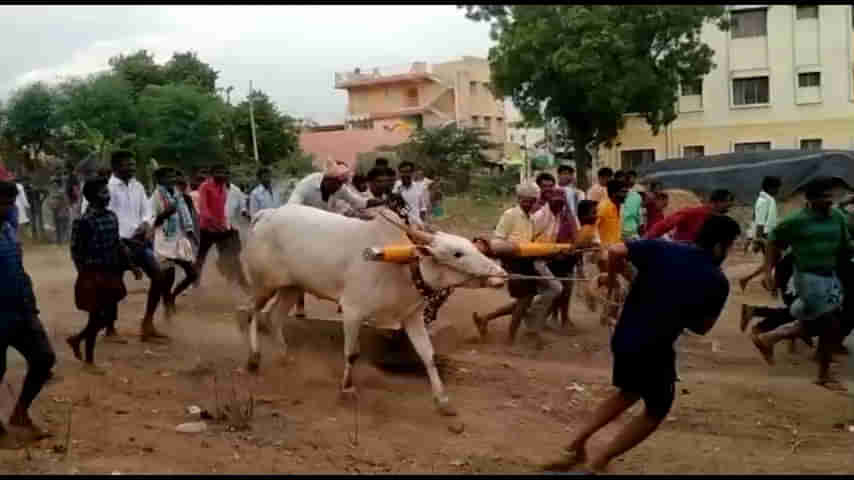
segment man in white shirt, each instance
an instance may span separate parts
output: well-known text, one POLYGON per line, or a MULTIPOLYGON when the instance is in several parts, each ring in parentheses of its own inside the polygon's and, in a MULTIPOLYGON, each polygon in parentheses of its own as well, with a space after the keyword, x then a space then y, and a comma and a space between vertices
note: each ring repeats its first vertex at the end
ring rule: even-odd
MULTIPOLYGON (((112 174, 107 182, 110 195, 109 210, 115 213, 118 219, 120 238, 132 253, 135 264, 141 268, 150 280, 150 286, 141 328, 142 338, 144 342, 168 338, 154 328, 154 315, 164 293, 163 274, 154 254, 152 242, 152 225, 158 221, 153 218, 150 201, 142 184, 134 178, 136 171, 136 164, 132 152, 120 150, 113 153, 111 160, 112 174)), ((128 343, 117 335, 115 324, 107 326, 106 338, 115 343, 128 343)), ((160 215, 165 219, 175 213, 174 208, 169 208, 160 215)), ((88 205, 84 197, 81 209, 84 213, 88 205)))
POLYGON ((16 183, 18 194, 16 198, 15 204, 18 210, 18 233, 19 237, 24 224, 29 224, 29 213, 30 205, 24 188, 20 183, 16 183))
MULTIPOLYGON (((768 236, 777 224, 777 209, 775 197, 778 193, 782 183, 780 177, 764 177, 762 184, 762 189, 755 203, 753 220, 747 234, 748 240, 748 248, 752 245, 755 251, 760 251, 765 252, 765 246, 768 236)), ((748 275, 739 279, 739 284, 743 292, 749 282, 764 271, 764 263, 748 275)))
POLYGON ((408 207, 410 216, 410 221, 418 222, 422 222, 425 218, 427 210, 424 200, 424 188, 423 184, 418 184, 413 181, 413 175, 415 167, 413 163, 408 161, 400 162, 398 169, 400 178, 394 185, 393 192, 402 196, 408 207))
POLYGON ((564 189, 566 196, 566 204, 572 217, 577 221, 578 213, 578 206, 579 202, 586 199, 585 193, 576 187, 576 173, 574 167, 567 165, 560 165, 557 170, 558 178, 558 186, 564 189))
POLYGON ((337 163, 325 172, 312 173, 301 180, 295 187, 288 201, 289 204, 298 204, 310 206, 328 211, 335 211, 336 201, 340 199, 350 204, 354 209, 361 210, 383 204, 384 200, 368 199, 349 188, 343 188, 348 178, 349 167, 341 163, 337 163))
POLYGON ((432 207, 430 187, 433 182, 433 180, 425 176, 423 169, 417 168, 414 173, 413 179, 413 183, 421 188, 423 199, 423 204, 425 211, 424 221, 428 218, 431 212, 432 207))
POLYGON ((257 212, 262 209, 278 208, 281 204, 281 200, 278 192, 274 192, 271 183, 272 172, 269 167, 261 167, 257 173, 258 184, 251 192, 249 198, 249 216, 254 217, 257 212))
MULTIPOLYGON (((340 208, 337 202, 342 201, 348 203, 351 210, 347 213, 357 216, 366 209, 385 204, 385 199, 370 199, 345 186, 349 178, 349 166, 340 162, 330 162, 325 171, 310 174, 297 183, 287 203, 309 206, 330 212, 338 213, 340 208)), ((301 296, 296 306, 296 317, 304 317, 304 296, 301 296)))

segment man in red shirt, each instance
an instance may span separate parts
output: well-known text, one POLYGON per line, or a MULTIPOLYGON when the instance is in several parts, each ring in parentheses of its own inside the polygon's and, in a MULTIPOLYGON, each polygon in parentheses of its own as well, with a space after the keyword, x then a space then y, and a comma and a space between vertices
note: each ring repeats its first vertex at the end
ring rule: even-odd
POLYGON ((229 173, 225 165, 216 165, 212 170, 212 176, 206 179, 199 187, 199 214, 200 242, 196 267, 196 271, 201 274, 207 255, 211 247, 216 245, 220 258, 219 264, 221 269, 234 270, 229 272, 223 271, 224 276, 230 277, 235 273, 239 282, 243 282, 243 276, 240 271, 239 263, 232 265, 237 260, 240 249, 240 240, 239 233, 228 222, 226 207, 228 192, 228 185, 229 173))
POLYGON ((653 239, 658 238, 673 230, 673 241, 693 243, 703 224, 710 215, 725 215, 731 207, 735 197, 729 190, 719 189, 712 192, 709 203, 698 207, 686 208, 678 211, 653 225, 645 235, 644 239, 653 239))
POLYGON ((662 191, 656 191, 652 192, 647 192, 644 198, 644 206, 646 210, 646 222, 644 226, 644 233, 650 229, 659 222, 665 220, 664 212, 669 204, 669 197, 667 193, 662 191))

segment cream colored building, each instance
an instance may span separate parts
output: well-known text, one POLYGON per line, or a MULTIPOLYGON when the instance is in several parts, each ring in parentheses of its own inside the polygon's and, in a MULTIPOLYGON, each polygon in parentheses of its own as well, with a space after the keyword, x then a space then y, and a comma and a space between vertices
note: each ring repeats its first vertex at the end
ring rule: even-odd
MULTIPOLYGON (((493 96, 489 88, 490 74, 489 65, 486 59, 474 57, 463 57, 459 60, 434 64, 419 61, 404 65, 366 69, 357 68, 352 71, 335 74, 335 88, 348 91, 348 106, 346 122, 351 128, 363 128, 410 132, 419 127, 439 126, 455 121, 462 126, 477 126, 487 130, 492 141, 503 146, 506 134, 504 101, 493 96)), ((499 150, 491 156, 501 156, 499 150)))
POLYGON ((541 146, 545 139, 545 128, 528 128, 524 127, 522 114, 518 110, 511 102, 507 102, 505 107, 506 115, 506 137, 504 145, 504 153, 505 161, 509 163, 522 163, 522 150, 526 150, 530 153, 537 146, 541 146))
POLYGON ((613 148, 599 150, 596 165, 625 169, 664 159, 766 149, 854 149, 854 91, 852 43, 854 16, 851 5, 751 5, 728 7, 735 25, 725 33, 712 24, 704 26, 701 37, 715 52, 714 61, 717 67, 695 85, 683 85, 679 101, 679 118, 655 137, 643 118, 630 115, 613 148))

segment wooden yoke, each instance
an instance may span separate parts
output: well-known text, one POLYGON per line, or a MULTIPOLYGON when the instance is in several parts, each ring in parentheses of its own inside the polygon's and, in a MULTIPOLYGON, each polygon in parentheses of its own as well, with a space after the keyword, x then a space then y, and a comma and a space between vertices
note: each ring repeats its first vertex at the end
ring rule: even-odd
MULTIPOLYGON (((496 239, 488 240, 490 251, 487 255, 499 258, 505 257, 524 257, 528 258, 541 257, 547 257, 563 253, 571 253, 574 249, 573 244, 563 243, 518 243, 496 239)), ((380 261, 405 264, 416 260, 416 245, 389 245, 382 247, 372 247, 365 250, 363 254, 365 260, 374 261, 380 261)))

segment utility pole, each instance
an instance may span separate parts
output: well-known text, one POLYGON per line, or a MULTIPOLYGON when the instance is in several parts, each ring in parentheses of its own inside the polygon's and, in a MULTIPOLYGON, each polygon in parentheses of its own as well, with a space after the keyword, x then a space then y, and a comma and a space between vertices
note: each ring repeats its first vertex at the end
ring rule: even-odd
POLYGON ((254 119, 253 102, 252 95, 253 91, 252 86, 252 82, 250 79, 249 86, 249 93, 248 98, 250 118, 250 122, 253 145, 254 157, 257 166, 260 163, 259 158, 257 144, 256 133, 256 129, 254 119))

